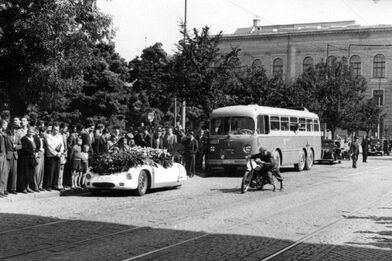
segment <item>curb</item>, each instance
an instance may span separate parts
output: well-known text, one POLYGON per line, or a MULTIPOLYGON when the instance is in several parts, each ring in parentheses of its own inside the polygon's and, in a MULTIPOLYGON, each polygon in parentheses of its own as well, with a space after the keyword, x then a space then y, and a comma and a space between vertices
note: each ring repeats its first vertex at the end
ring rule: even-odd
POLYGON ((0 203, 3 202, 15 202, 33 200, 49 198, 52 198, 66 196, 77 196, 86 194, 90 194, 89 193, 88 191, 84 191, 76 192, 69 189, 66 190, 62 192, 55 190, 49 191, 42 191, 38 193, 39 192, 25 194, 23 193, 19 193, 16 195, 10 194, 6 197, 2 198, 0 198, 0 203))

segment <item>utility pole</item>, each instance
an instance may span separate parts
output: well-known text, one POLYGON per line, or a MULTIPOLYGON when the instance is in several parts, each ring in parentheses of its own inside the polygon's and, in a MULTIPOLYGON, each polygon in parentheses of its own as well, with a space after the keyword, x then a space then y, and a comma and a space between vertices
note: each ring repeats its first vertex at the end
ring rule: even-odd
MULTIPOLYGON (((185 0, 185 4, 184 19, 184 51, 185 49, 186 42, 187 26, 187 0, 185 0)), ((185 130, 186 118, 186 103, 185 98, 182 105, 182 126, 185 130)), ((183 88, 186 88, 185 83, 185 61, 184 63, 184 84, 183 88)))

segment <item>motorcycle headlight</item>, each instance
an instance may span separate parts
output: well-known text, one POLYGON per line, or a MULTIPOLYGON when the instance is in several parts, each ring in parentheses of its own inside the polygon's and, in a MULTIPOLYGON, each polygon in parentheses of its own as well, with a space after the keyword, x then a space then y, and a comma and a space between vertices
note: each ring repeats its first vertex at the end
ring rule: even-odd
POLYGON ((133 179, 132 178, 132 174, 131 173, 127 173, 126 178, 129 180, 133 179))
POLYGON ((211 146, 210 149, 211 152, 215 152, 215 146, 211 146))
POLYGON ((251 153, 252 148, 251 145, 246 145, 243 147, 243 151, 246 153, 251 153))

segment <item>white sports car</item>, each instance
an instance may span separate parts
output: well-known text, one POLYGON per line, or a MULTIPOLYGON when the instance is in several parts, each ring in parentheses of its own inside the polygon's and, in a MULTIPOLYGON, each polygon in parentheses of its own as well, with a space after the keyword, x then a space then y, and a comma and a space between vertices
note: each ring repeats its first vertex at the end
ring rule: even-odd
POLYGON ((165 168, 158 164, 156 166, 144 165, 131 168, 126 172, 117 173, 108 175, 99 175, 91 172, 86 175, 86 187, 94 194, 98 194, 103 190, 135 190, 137 195, 142 196, 150 189, 165 187, 176 187, 182 185, 183 181, 187 180, 187 176, 185 168, 180 163, 173 163, 172 167, 165 168))

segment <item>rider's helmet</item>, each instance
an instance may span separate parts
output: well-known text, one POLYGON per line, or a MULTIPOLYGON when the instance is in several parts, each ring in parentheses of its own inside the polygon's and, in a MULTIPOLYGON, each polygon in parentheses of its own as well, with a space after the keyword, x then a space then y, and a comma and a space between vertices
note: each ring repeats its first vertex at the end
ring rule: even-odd
POLYGON ((261 146, 259 148, 259 152, 262 153, 266 152, 267 150, 267 149, 261 146))

